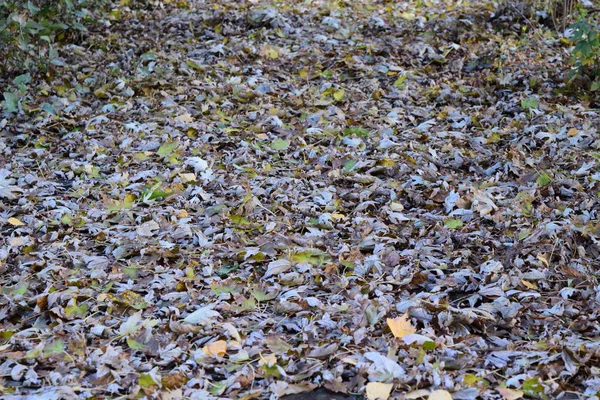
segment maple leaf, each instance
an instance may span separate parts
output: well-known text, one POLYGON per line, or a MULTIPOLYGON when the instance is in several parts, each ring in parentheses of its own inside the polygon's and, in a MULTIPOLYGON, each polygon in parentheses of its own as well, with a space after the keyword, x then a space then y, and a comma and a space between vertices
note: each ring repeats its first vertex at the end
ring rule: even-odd
POLYGON ((389 318, 387 319, 387 323, 394 337, 400 339, 407 335, 416 333, 416 328, 412 325, 408 319, 408 314, 406 313, 399 317, 393 319, 389 318))

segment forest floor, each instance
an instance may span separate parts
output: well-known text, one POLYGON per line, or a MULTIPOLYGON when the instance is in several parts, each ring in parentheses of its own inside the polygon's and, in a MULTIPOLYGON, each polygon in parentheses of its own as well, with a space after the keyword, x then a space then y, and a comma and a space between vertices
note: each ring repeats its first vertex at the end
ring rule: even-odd
POLYGON ((43 80, 24 75, 4 84, 23 91, 18 111, 0 116, 0 395, 5 399, 146 398, 329 398, 353 398, 444 399, 593 398, 600 390, 600 309, 599 262, 600 118, 593 102, 565 86, 570 46, 550 28, 524 19, 517 13, 494 17, 493 2, 429 1, 280 1, 266 8, 261 1, 180 1, 176 4, 115 9, 75 43, 61 45, 43 80))

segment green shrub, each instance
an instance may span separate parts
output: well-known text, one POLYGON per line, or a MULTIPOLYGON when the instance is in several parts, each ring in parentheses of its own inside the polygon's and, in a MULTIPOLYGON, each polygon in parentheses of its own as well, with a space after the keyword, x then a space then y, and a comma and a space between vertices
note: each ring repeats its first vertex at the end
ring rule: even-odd
POLYGON ((55 47, 55 43, 70 39, 86 30, 85 25, 94 20, 93 11, 100 8, 105 1, 91 0, 0 0, 0 56, 4 62, 0 70, 0 75, 29 71, 33 68, 42 67, 58 57, 55 47))
POLYGON ((599 68, 600 54, 600 33, 596 24, 590 22, 586 19, 582 19, 569 27, 573 32, 571 39, 574 46, 571 52, 573 66, 570 72, 570 78, 585 75, 590 76, 593 80, 590 90, 596 90, 600 89, 600 72, 599 68))

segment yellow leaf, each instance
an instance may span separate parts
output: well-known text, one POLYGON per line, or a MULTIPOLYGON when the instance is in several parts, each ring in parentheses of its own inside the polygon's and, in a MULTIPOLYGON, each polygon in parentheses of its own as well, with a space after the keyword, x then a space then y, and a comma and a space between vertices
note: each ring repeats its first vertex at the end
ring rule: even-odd
POLYGON ((25 224, 18 219, 13 217, 9 218, 8 218, 7 222, 12 225, 15 226, 24 226, 25 224))
POLYGON ((408 314, 403 314, 405 315, 392 319, 388 318, 387 323, 391 331, 395 337, 400 339, 407 335, 416 333, 415 327, 413 327, 408 319, 408 314))
POLYGON ((379 400, 377 399, 387 400, 391 393, 394 384, 387 384, 379 382, 369 382, 366 386, 366 395, 368 400, 379 400))
POLYGON ((109 293, 108 298, 112 301, 116 303, 122 304, 126 306, 131 307, 137 310, 140 310, 148 306, 146 300, 140 295, 130 290, 127 290, 119 294, 114 295, 109 293))
POLYGON ((530 289, 537 290, 538 288, 536 284, 529 282, 525 280, 521 280, 521 283, 525 286, 530 289))
POLYGON ((567 135, 573 137, 571 136, 576 136, 578 134, 578 130, 576 128, 572 128, 568 130, 567 135))
POLYGON ((345 217, 345 215, 343 214, 335 213, 330 216, 334 219, 344 219, 345 217))
POLYGON ((343 89, 338 89, 340 90, 336 90, 333 94, 334 99, 338 101, 342 100, 344 98, 345 92, 343 89))
POLYGON ((227 347, 227 343, 223 340, 219 340, 208 344, 202 349, 204 353, 209 354, 207 355, 222 357, 226 354, 227 347))
POLYGON ((497 388, 498 393, 501 395, 504 400, 516 400, 522 398, 524 394, 523 392, 519 390, 515 390, 507 388, 497 388))
POLYGON ((265 366, 270 367, 274 366, 277 362, 277 359, 275 355, 276 354, 270 354, 266 356, 261 356, 260 360, 258 361, 258 365, 260 366, 267 365, 265 366))
POLYGON ((193 173, 180 173, 179 175, 181 179, 184 183, 192 182, 196 181, 196 175, 193 173))
POLYGON ((452 400, 452 396, 451 395, 448 391, 444 390, 435 390, 429 394, 428 400, 452 400))
POLYGON ((185 210, 183 209, 179 211, 177 215, 178 218, 187 218, 189 217, 189 213, 185 210))
POLYGON ((263 49, 263 53, 267 56, 272 59, 277 59, 279 56, 279 52, 277 48, 276 47, 267 45, 263 49))

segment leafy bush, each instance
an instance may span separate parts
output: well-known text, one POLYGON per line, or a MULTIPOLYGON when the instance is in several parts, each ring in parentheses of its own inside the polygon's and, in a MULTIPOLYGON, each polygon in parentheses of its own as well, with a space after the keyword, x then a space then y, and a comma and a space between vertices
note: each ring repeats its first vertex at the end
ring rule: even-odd
POLYGON ((33 67, 43 67, 58 57, 54 44, 71 38, 76 34, 86 31, 85 24, 94 20, 92 11, 102 7, 104 1, 90 0, 2 0, 0 4, 0 56, 4 62, 4 69, 0 70, 0 74, 30 70, 33 67))
POLYGON ((596 24, 590 23, 587 19, 583 19, 570 26, 574 35, 570 38, 574 45, 571 53, 573 66, 570 72, 570 78, 583 75, 589 75, 593 80, 590 90, 596 90, 600 89, 600 72, 599 68, 600 54, 600 33, 596 24))

